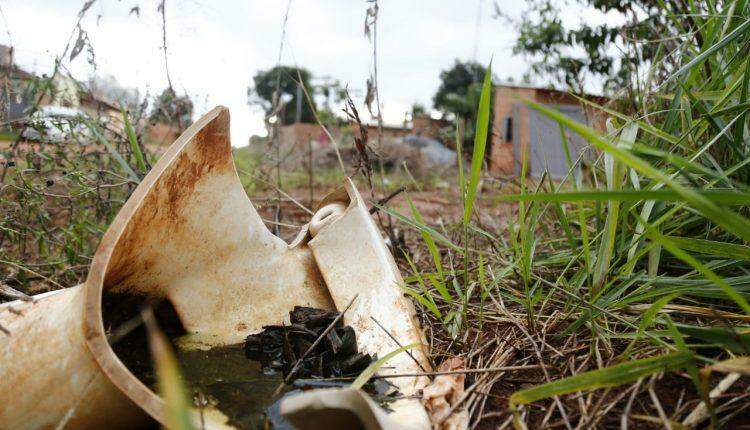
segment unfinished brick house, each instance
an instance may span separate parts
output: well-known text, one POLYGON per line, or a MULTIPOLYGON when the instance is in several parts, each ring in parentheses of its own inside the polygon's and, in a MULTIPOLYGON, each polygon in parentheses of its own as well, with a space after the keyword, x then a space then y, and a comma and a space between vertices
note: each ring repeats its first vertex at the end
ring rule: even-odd
MULTIPOLYGON (((555 121, 528 107, 523 103, 522 99, 530 100, 556 108, 565 115, 579 122, 586 123, 599 130, 603 130, 604 120, 603 116, 590 107, 583 106, 580 101, 568 93, 558 90, 515 85, 497 85, 494 90, 492 130, 493 134, 488 156, 489 172, 498 176, 515 176, 521 174, 524 150, 527 155, 527 173, 533 177, 540 177, 546 169, 552 177, 563 177, 569 170, 559 125, 555 121)), ((575 161, 585 146, 582 138, 566 130, 566 134, 570 149, 570 156, 575 161)), ((586 97, 599 104, 606 102, 606 98, 595 96, 586 97)))
MULTIPOLYGON (((300 162, 307 162, 308 152, 308 144, 314 152, 324 152, 333 148, 328 136, 318 124, 299 122, 278 127, 277 141, 280 145, 281 151, 292 164, 300 162)), ((395 125, 383 125, 382 130, 382 138, 378 139, 382 129, 374 123, 363 124, 367 131, 368 139, 372 146, 381 140, 385 144, 389 144, 407 136, 422 136, 437 140, 449 147, 456 147, 450 139, 445 139, 439 134, 442 128, 450 126, 451 122, 433 118, 425 115, 413 118, 411 124, 395 125)), ((354 150, 353 144, 354 136, 360 136, 359 125, 353 124, 349 126, 328 126, 329 131, 341 146, 340 150, 346 159, 348 153, 354 150)), ((255 142, 262 141, 266 138, 257 138, 255 142)))

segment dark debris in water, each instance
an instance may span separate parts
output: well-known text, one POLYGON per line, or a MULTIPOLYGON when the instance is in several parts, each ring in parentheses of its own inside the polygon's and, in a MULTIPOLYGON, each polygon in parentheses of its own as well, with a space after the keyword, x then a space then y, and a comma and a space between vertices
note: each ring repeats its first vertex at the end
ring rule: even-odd
MULTIPOLYGON (((339 314, 335 312, 307 307, 297 306, 290 313, 290 325, 279 325, 265 326, 262 332, 246 337, 245 352, 247 358, 260 362, 264 369, 280 371, 287 376, 296 363, 324 332, 339 314)), ((368 354, 359 353, 357 349, 356 336, 353 327, 345 326, 340 319, 334 327, 316 347, 306 356, 293 377, 298 378, 310 378, 345 377, 356 376, 364 370, 374 359, 368 354)))

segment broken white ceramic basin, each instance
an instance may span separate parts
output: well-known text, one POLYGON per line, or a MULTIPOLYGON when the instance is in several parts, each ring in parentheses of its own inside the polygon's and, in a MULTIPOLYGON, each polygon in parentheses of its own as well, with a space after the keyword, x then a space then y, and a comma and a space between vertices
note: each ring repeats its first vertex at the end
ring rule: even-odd
MULTIPOLYGON (((126 293, 170 300, 192 338, 207 346, 236 344, 268 324, 279 324, 295 305, 341 309, 358 293, 343 322, 355 328, 360 351, 383 356, 400 346, 372 319, 379 321, 401 345, 424 342, 411 305, 400 290, 401 276, 360 195, 350 180, 324 200, 321 211, 290 245, 269 232, 246 195, 235 170, 229 136, 229 111, 219 106, 199 119, 173 144, 135 190, 103 236, 83 285, 38 296, 34 302, 13 302, 0 305, 0 323, 10 331, 10 335, 0 334, 0 427, 12 429, 133 429, 148 421, 148 416, 164 424, 166 408, 162 399, 142 383, 127 369, 109 345, 102 315, 102 293, 126 293)), ((312 391, 281 406, 294 421, 312 410, 311 418, 346 416, 362 428, 429 429, 427 414, 415 395, 427 378, 407 377, 392 380, 406 398, 391 405, 392 413, 386 413, 357 390, 312 391)), ((416 373, 430 366, 420 346, 387 362, 383 372, 416 373)), ((220 410, 205 414, 205 428, 230 428, 220 410)))

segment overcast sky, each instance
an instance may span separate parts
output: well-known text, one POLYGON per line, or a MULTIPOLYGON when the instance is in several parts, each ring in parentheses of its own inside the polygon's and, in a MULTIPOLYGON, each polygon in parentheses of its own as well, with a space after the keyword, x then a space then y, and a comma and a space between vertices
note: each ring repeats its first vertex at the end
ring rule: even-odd
MULTIPOLYGON (((261 110, 247 106, 246 90, 256 71, 270 68, 277 64, 286 0, 247 1, 233 0, 209 1, 185 0, 166 0, 166 18, 169 70, 175 89, 190 95, 196 106, 196 117, 217 105, 225 105, 231 109, 233 146, 245 145, 250 134, 265 134, 261 110)), ((523 59, 511 55, 516 32, 507 23, 492 18, 493 0, 381 0, 378 27, 378 64, 381 102, 386 123, 399 123, 414 102, 429 106, 439 83, 439 72, 451 66, 456 58, 465 60, 474 58, 485 65, 493 55, 495 76, 520 78, 527 69, 523 59), (477 27, 479 7, 482 14, 477 27)), ((291 0, 281 64, 304 66, 316 76, 330 76, 362 94, 372 66, 371 44, 363 35, 364 15, 369 4, 364 0, 291 0)), ((112 74, 120 84, 157 95, 167 84, 162 49, 161 17, 157 11, 157 1, 127 0, 97 0, 87 14, 81 25, 88 32, 96 57, 96 74, 112 74), (140 7, 140 16, 129 12, 135 5, 140 7)), ((13 0, 0 2, 5 20, 1 22, 0 43, 14 45, 17 64, 38 73, 51 72, 54 58, 62 52, 73 30, 83 1, 65 0, 13 0)), ((77 79, 85 80, 94 72, 84 53, 66 66, 77 79)), ((504 12, 512 14, 523 6, 521 0, 498 0, 504 12)), ((575 21, 575 12, 568 18, 575 21)))

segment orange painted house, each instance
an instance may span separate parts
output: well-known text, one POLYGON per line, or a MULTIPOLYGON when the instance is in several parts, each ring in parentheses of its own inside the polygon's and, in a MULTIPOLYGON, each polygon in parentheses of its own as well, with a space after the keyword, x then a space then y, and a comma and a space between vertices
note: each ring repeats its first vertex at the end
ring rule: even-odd
MULTIPOLYGON (((492 139, 488 156, 489 172, 499 176, 512 176, 520 174, 524 151, 526 152, 529 176, 538 177, 546 170, 554 177, 564 176, 569 168, 558 124, 554 121, 526 106, 521 99, 525 99, 553 107, 572 119, 585 123, 599 130, 604 130, 604 116, 590 107, 582 105, 580 101, 569 93, 557 90, 517 85, 497 85, 494 90, 492 130, 492 139)), ((566 135, 572 157, 574 161, 586 145, 582 138, 567 131, 566 135)), ((605 104, 608 99, 598 96, 585 96, 597 104, 605 104)))

